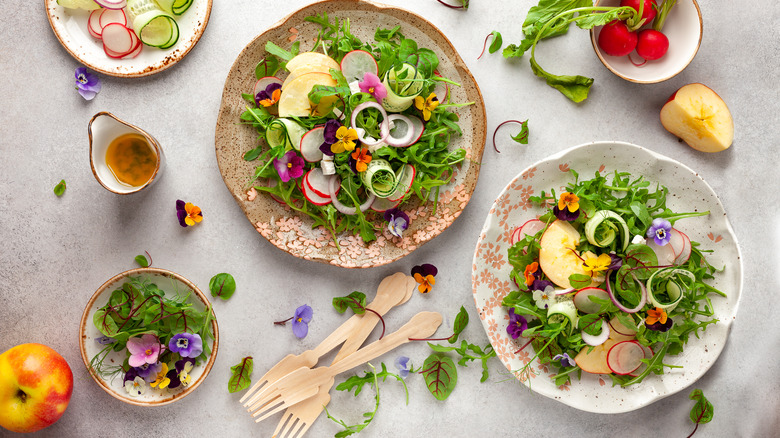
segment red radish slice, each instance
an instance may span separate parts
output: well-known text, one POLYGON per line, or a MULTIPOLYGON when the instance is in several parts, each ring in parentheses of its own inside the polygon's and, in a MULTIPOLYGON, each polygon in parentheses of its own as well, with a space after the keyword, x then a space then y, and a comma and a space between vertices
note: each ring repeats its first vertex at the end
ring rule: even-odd
POLYGON ((656 244, 654 238, 647 238, 646 241, 646 245, 652 249, 655 253, 658 259, 659 265, 670 265, 675 261, 676 255, 672 246, 670 243, 662 246, 656 244))
POLYGON ((116 23, 111 23, 103 28, 102 37, 105 53, 112 58, 120 58, 128 54, 135 49, 135 46, 133 36, 133 32, 123 25, 116 23))
MULTIPOLYGON (((640 366, 635 370, 628 375, 635 377, 641 374, 647 367, 647 363, 642 362, 640 366)), ((650 348, 640 344, 644 352, 644 359, 651 359, 655 353, 650 348)))
POLYGON ((589 297, 593 296, 600 299, 609 300, 609 295, 605 290, 594 287, 587 287, 578 291, 573 300, 575 307, 581 312, 588 314, 597 313, 600 309, 600 305, 589 298, 589 297))
POLYGON ((131 59, 137 57, 141 52, 143 48, 143 44, 141 43, 140 39, 138 39, 134 32, 132 34, 134 37, 136 41, 135 48, 131 52, 121 58, 124 59, 131 59))
POLYGON ((546 226, 546 224, 540 220, 536 219, 532 219, 527 221, 522 225, 520 227, 516 228, 511 237, 511 244, 513 245, 517 242, 521 240, 528 235, 535 235, 538 231, 543 230, 546 226))
POLYGON ((109 10, 120 10, 126 6, 126 0, 93 0, 100 6, 109 10))
POLYGON ((94 37, 100 39, 102 32, 102 27, 99 21, 101 16, 105 9, 96 9, 90 13, 88 20, 87 26, 89 34, 94 37))
POLYGON ((414 125, 408 117, 398 114, 393 114, 388 116, 389 123, 393 126, 389 131, 389 133, 385 141, 389 145, 395 147, 407 147, 411 145, 415 133, 414 129, 414 125))
POLYGON ((690 257, 692 249, 690 238, 684 233, 678 230, 672 230, 678 232, 683 238, 683 247, 681 251, 677 256, 674 261, 674 265, 679 265, 687 262, 690 257))
MULTIPOLYGON (((275 179, 268 178, 260 184, 260 185, 272 188, 276 187, 278 183, 275 179)), ((277 202, 283 205, 287 205, 282 199, 275 195, 269 193, 270 196, 277 202)))
POLYGON ((410 190, 412 186, 416 173, 416 169, 411 164, 406 164, 402 169, 402 174, 398 178, 398 184, 395 192, 391 195, 386 198, 392 202, 400 201, 410 190))
MULTIPOLYGON (((352 215, 357 214, 357 209, 354 207, 348 207, 341 203, 337 198, 337 187, 340 187, 340 181, 336 175, 331 175, 329 182, 329 193, 334 207, 343 214, 352 215)), ((370 194, 365 202, 359 206, 361 212, 364 212, 370 208, 376 198, 375 194, 370 194)))
POLYGON ((615 374, 624 375, 631 373, 638 369, 642 364, 641 360, 645 358, 645 352, 640 343, 636 341, 622 341, 611 347, 607 355, 607 365, 615 374))
POLYGON ((374 139, 370 137, 366 137, 365 132, 362 128, 356 128, 359 140, 367 146, 376 146, 383 142, 389 136, 389 122, 387 114, 383 106, 373 101, 369 101, 358 105, 354 109, 351 116, 351 126, 355 127, 357 118, 360 112, 368 108, 374 108, 379 111, 383 119, 380 125, 380 129, 381 139, 374 139))
POLYGON ((413 115, 406 115, 413 123, 415 132, 411 144, 415 144, 420 138, 423 134, 425 130, 425 125, 422 119, 413 115))
POLYGON ((301 186, 301 190, 305 198, 311 203, 319 206, 323 206, 331 203, 331 198, 319 196, 311 187, 307 180, 306 176, 301 186))
MULTIPOLYGON (((304 134, 301 139, 299 148, 302 156, 307 162, 317 162, 323 159, 323 152, 320 150, 320 146, 324 143, 324 126, 315 127, 304 134)), ((327 189, 323 192, 327 193, 327 189)))
POLYGON ((681 253, 685 244, 684 243, 684 238, 682 234, 676 229, 672 228, 670 232, 670 239, 667 245, 671 246, 675 254, 675 258, 679 256, 681 253))
POLYGON ((396 201, 391 201, 385 198, 377 198, 372 204, 370 208, 374 211, 379 212, 384 212, 391 209, 396 208, 400 204, 400 200, 396 201))
POLYGON ((256 83, 253 89, 253 96, 256 96, 260 91, 264 91, 267 87, 273 83, 276 83, 280 85, 284 82, 282 80, 274 76, 267 76, 259 79, 256 83))
POLYGON ((609 338, 610 334, 609 324, 605 320, 601 319, 601 333, 598 335, 591 335, 587 333, 583 330, 581 333, 582 341, 591 346, 595 346, 603 344, 609 338))
MULTIPOLYGON (((318 168, 314 168, 307 173, 305 177, 305 182, 308 182, 310 188, 318 195, 322 197, 329 198, 329 181, 328 177, 324 175, 322 169, 318 168)), ((340 189, 340 185, 336 190, 336 195, 338 195, 340 189)))
POLYGON ((98 19, 98 23, 100 27, 104 29, 108 25, 113 23, 120 24, 127 27, 128 22, 127 18, 125 14, 124 10, 103 9, 98 19))
MULTIPOLYGON (((450 90, 449 86, 446 82, 440 81, 436 81, 436 85, 433 91, 436 95, 439 102, 444 103, 447 99, 449 95, 450 90)), ((433 74, 441 79, 442 75, 438 71, 434 71, 433 74)))
POLYGON ((363 50, 353 50, 344 55, 340 67, 342 72, 348 83, 355 81, 363 81, 365 73, 369 72, 375 75, 378 73, 378 66, 376 61, 372 54, 363 50))

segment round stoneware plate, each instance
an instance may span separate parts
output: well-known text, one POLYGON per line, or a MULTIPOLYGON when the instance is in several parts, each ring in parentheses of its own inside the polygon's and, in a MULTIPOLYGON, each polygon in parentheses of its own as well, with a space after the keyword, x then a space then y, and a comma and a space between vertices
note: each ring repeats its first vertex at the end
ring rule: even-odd
POLYGON ((101 41, 91 36, 86 28, 90 11, 78 9, 68 9, 58 5, 57 0, 44 0, 44 4, 50 24, 58 40, 71 55, 88 68, 107 75, 121 77, 137 77, 146 76, 160 72, 174 65, 190 52, 201 37, 209 21, 212 0, 195 0, 188 10, 179 16, 174 16, 179 27, 179 40, 173 47, 164 50, 153 47, 145 46, 137 57, 130 59, 112 59, 106 55, 101 41))
POLYGON ((424 18, 404 10, 356 0, 335 0, 315 3, 297 11, 252 41, 241 53, 233 65, 226 80, 216 128, 216 155, 224 182, 250 222, 262 236, 279 248, 297 257, 349 268, 369 267, 383 265, 403 257, 441 233, 458 217, 470 198, 476 183, 486 135, 485 109, 478 86, 461 58, 446 37, 424 18), (372 41, 377 28, 392 28, 398 24, 406 37, 416 40, 419 46, 430 48, 438 55, 440 62, 438 69, 441 75, 460 83, 462 87, 451 87, 452 102, 474 102, 476 104, 452 110, 458 114, 463 135, 453 139, 451 149, 464 148, 467 152, 466 159, 460 166, 450 184, 442 188, 435 211, 432 201, 422 205, 409 202, 402 207, 412 221, 403 238, 393 237, 386 229, 386 223, 380 213, 374 214, 378 240, 366 244, 358 237, 345 233, 337 236, 340 248, 336 248, 329 233, 321 227, 312 230, 312 220, 307 216, 298 215, 263 193, 253 196, 248 196, 249 184, 257 163, 243 160, 243 154, 258 146, 258 132, 249 125, 240 123, 240 115, 247 109, 241 93, 250 93, 256 81, 255 66, 265 55, 264 45, 270 41, 286 49, 297 39, 301 52, 311 50, 320 26, 304 21, 305 17, 325 13, 330 17, 350 18, 352 33, 364 41, 372 41))
POLYGON ((525 169, 507 185, 493 204, 483 228, 474 255, 472 275, 474 299, 483 325, 498 356, 508 370, 533 391, 581 410, 598 413, 620 413, 634 410, 682 390, 695 382, 713 365, 724 347, 731 325, 735 318, 742 287, 742 262, 739 247, 722 205, 713 190, 693 170, 678 162, 635 145, 619 142, 598 142, 578 146, 552 156, 525 169), (691 335, 682 354, 665 357, 665 363, 684 367, 679 369, 666 369, 664 375, 651 375, 642 382, 626 388, 613 387, 609 376, 583 373, 581 380, 573 378, 571 383, 556 388, 550 377, 554 372, 536 361, 530 366, 531 375, 517 373, 535 354, 531 346, 516 354, 525 341, 522 337, 513 341, 506 331, 508 311, 500 305, 502 300, 515 287, 509 276, 512 269, 506 259, 511 235, 516 227, 541 214, 544 210, 529 203, 528 197, 552 189, 562 192, 567 184, 574 181, 569 169, 577 171, 582 179, 590 179, 597 170, 607 176, 616 170, 630 172, 634 177, 643 176, 670 189, 666 204, 674 211, 710 211, 710 215, 682 220, 677 224, 692 240, 700 243, 701 250, 713 250, 706 258, 715 267, 724 269, 709 283, 727 294, 727 298, 710 295, 718 322, 700 333, 701 339, 691 335))
MULTIPOLYGON (((106 346, 96 341, 104 335, 95 326, 93 318, 98 309, 106 305, 113 291, 119 289, 129 278, 136 278, 156 284, 158 288, 164 291, 167 298, 189 295, 188 301, 193 304, 192 309, 197 312, 203 312, 210 304, 209 300, 193 283, 176 273, 158 268, 138 268, 118 274, 107 281, 94 293, 86 307, 81 320, 79 342, 82 359, 90 374, 97 384, 110 395, 117 399, 130 404, 142 406, 159 406, 168 404, 181 399, 191 393, 203 382, 210 371, 216 359, 219 342, 219 333, 216 319, 212 319, 213 339, 207 340, 212 352, 207 362, 198 364, 190 373, 192 380, 189 386, 170 389, 158 390, 147 386, 145 393, 136 397, 130 396, 125 390, 122 375, 106 378, 98 375, 90 366, 91 360, 106 346)), ((117 366, 121 365, 127 356, 127 349, 117 352, 113 351, 105 358, 104 363, 117 366)))

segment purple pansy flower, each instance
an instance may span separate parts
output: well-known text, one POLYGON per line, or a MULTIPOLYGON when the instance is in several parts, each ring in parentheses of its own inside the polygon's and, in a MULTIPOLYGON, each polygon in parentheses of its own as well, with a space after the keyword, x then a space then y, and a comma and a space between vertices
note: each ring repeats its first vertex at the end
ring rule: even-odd
POLYGON ((402 237, 404 231, 408 228, 409 222, 409 218, 407 214, 397 208, 393 208, 384 212, 384 218, 388 223, 388 229, 392 235, 398 237, 402 237))
POLYGON ((144 379, 148 384, 155 380, 156 376, 160 372, 162 365, 160 362, 157 362, 153 364, 145 364, 138 367, 133 368, 138 376, 144 379))
POLYGON ((92 100, 101 89, 102 87, 101 82, 97 76, 91 73, 84 67, 80 67, 75 70, 75 79, 76 77, 75 87, 83 98, 87 100, 92 100))
POLYGON ((657 218, 652 221, 652 225, 647 231, 646 237, 653 238, 655 243, 660 246, 663 246, 670 242, 671 234, 672 225, 668 220, 661 218, 657 218))
POLYGON ((559 209, 557 205, 553 207, 553 213, 557 219, 564 221, 574 221, 578 218, 580 214, 580 210, 578 209, 572 213, 568 208, 559 209))
POLYGON ((162 348, 157 337, 151 334, 146 334, 141 337, 133 337, 128 339, 126 345, 127 349, 131 354, 128 360, 128 364, 132 367, 139 367, 145 364, 151 364, 156 363, 162 348))
POLYGON ((511 339, 516 339, 521 336, 522 332, 527 329, 527 321, 524 316, 516 314, 515 315, 514 308, 509 308, 509 315, 510 319, 507 328, 507 333, 513 338, 511 339))
POLYGON ((95 341, 102 345, 107 345, 116 342, 116 339, 106 336, 101 336, 103 337, 96 338, 95 341))
POLYGON ((395 365, 399 372, 400 378, 405 379, 409 375, 410 371, 408 362, 410 361, 409 357, 403 356, 399 356, 395 361, 395 365))
POLYGON ((369 94, 377 100, 377 102, 381 102, 387 95, 387 91, 379 77, 375 74, 367 71, 364 75, 363 80, 358 83, 361 92, 369 94))
POLYGON ((283 182, 287 182, 291 179, 295 179, 302 176, 305 163, 303 158, 299 157, 295 152, 291 150, 286 153, 281 159, 274 157, 273 164, 280 178, 283 182))
POLYGON ((337 142, 336 133, 341 126, 341 123, 334 119, 331 119, 326 122, 324 129, 324 142, 320 145, 320 150, 324 154, 330 156, 334 156, 335 154, 331 149, 331 145, 337 142))
POLYGON ((281 83, 273 82, 264 89, 257 93, 254 98, 255 102, 258 107, 269 107, 274 105, 279 102, 281 91, 281 83))
POLYGON ((569 353, 561 353, 563 354, 558 354, 553 357, 552 360, 555 361, 560 361, 560 366, 565 368, 568 367, 572 367, 576 365, 576 362, 567 354, 569 353))
POLYGON ((292 320, 292 327, 294 335, 299 338, 303 338, 307 335, 308 331, 308 323, 312 320, 313 312, 312 308, 309 306, 304 304, 296 309, 294 316, 292 320))
POLYGON ((411 273, 417 283, 419 284, 418 289, 420 293, 429 293, 435 283, 435 277, 438 272, 437 268, 431 264, 416 265, 412 268, 411 273))
POLYGON ((169 342, 168 346, 171 351, 178 354, 184 358, 194 358, 200 355, 203 351, 202 340, 200 335, 187 333, 185 332, 173 336, 169 342))
POLYGON ((138 378, 138 372, 137 368, 131 367, 125 374, 123 380, 123 384, 124 382, 133 381, 137 376, 138 378))
POLYGON ((553 283, 547 280, 543 280, 535 279, 530 287, 530 291, 543 291, 548 287, 554 287, 553 283))
POLYGON ((613 252, 609 254, 611 261, 610 265, 607 268, 607 270, 611 270, 616 271, 622 267, 623 263, 623 259, 619 256, 613 252))

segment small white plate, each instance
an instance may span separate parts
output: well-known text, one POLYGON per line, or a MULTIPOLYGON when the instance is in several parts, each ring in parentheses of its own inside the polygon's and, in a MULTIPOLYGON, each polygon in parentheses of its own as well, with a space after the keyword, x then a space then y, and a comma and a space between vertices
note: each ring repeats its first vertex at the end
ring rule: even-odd
POLYGON ((693 384, 713 365, 724 347, 731 325, 735 318, 742 287, 742 261, 737 241, 722 205, 710 186, 692 170, 679 162, 632 144, 620 142, 595 142, 574 147, 536 163, 525 169, 506 186, 492 206, 479 238, 473 261, 472 280, 475 303, 482 323, 499 358, 516 377, 533 391, 581 410, 597 413, 618 413, 632 411, 680 391, 693 384), (580 381, 573 377, 572 383, 557 387, 550 378, 554 371, 536 361, 530 366, 531 378, 515 372, 529 363, 535 353, 531 345, 517 354, 525 339, 512 340, 505 330, 509 319, 507 310, 501 306, 502 299, 512 290, 518 290, 509 277, 512 267, 506 260, 512 232, 517 226, 543 213, 543 209, 529 203, 528 198, 550 190, 563 191, 568 183, 574 181, 569 169, 577 171, 581 179, 591 179, 597 170, 608 177, 614 170, 629 172, 635 177, 643 176, 653 184, 657 182, 668 188, 667 206, 674 211, 709 211, 710 215, 681 220, 679 226, 692 240, 700 243, 701 250, 713 250, 706 258, 714 267, 723 268, 709 283, 727 294, 726 299, 712 294, 712 303, 718 323, 710 325, 698 337, 691 335, 681 354, 665 356, 664 363, 683 366, 675 369, 666 369, 663 375, 650 375, 643 382, 626 388, 613 387, 609 376, 583 373, 580 381))
POLYGON ((88 68, 107 75, 121 77, 143 77, 160 72, 170 67, 182 59, 195 45, 201 37, 208 23, 213 0, 195 0, 189 9, 180 16, 175 16, 180 32, 179 41, 169 49, 164 50, 153 47, 145 46, 137 57, 130 59, 112 59, 105 54, 102 42, 90 35, 87 29, 87 22, 90 11, 78 9, 68 9, 58 5, 56 0, 44 0, 47 16, 55 35, 63 46, 71 55, 88 68))

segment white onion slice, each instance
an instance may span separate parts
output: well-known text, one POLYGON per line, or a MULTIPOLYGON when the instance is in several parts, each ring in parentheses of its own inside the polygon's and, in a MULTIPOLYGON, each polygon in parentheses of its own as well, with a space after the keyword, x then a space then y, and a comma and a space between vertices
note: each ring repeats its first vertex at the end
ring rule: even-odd
POLYGON ((591 335, 587 333, 583 330, 581 334, 583 341, 587 344, 591 346, 595 346, 603 344, 609 338, 610 332, 609 324, 605 320, 601 319, 601 333, 598 335, 591 335))
POLYGON ((394 137, 389 132, 387 137, 385 140, 388 145, 395 147, 406 147, 412 144, 414 139, 415 129, 411 119, 401 114, 393 114, 388 116, 389 123, 393 123, 398 120, 406 124, 407 128, 405 134, 401 137, 394 137))
POLYGON ((367 146, 373 146, 385 141, 389 135, 389 121, 388 116, 384 108, 379 104, 373 101, 369 101, 356 106, 351 115, 351 125, 356 131, 360 141, 367 146), (359 113, 368 108, 374 108, 378 110, 382 116, 383 119, 380 125, 380 129, 381 139, 375 139, 367 136, 365 130, 356 127, 356 120, 359 113))
MULTIPOLYGON (((337 198, 336 192, 340 182, 336 175, 331 175, 328 185, 329 194, 331 198, 334 207, 341 213, 349 215, 355 215, 358 210, 354 207, 348 207, 341 203, 337 198)), ((371 193, 366 201, 360 205, 360 211, 364 212, 370 208, 377 196, 371 193)))

